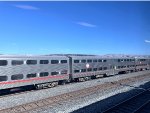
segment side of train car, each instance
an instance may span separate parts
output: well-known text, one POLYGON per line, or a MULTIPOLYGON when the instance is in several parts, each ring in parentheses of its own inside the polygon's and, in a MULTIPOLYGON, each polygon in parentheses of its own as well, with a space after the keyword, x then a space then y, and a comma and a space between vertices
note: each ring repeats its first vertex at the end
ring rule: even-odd
POLYGON ((22 86, 32 85, 32 84, 36 85, 36 87, 40 89, 42 87, 44 87, 44 85, 51 87, 58 84, 58 81, 65 80, 69 79, 69 63, 68 58, 64 56, 17 56, 1 56, 0 59, 0 89, 4 89, 22 86), (48 84, 39 85, 42 83, 46 83, 48 84))
POLYGON ((114 58, 95 56, 2 56, 4 55, 0 56, 0 89, 5 89, 23 86, 31 85, 35 85, 37 89, 40 89, 44 87, 52 87, 58 84, 62 84, 66 82, 73 81, 82 81, 101 76, 106 76, 113 75, 121 73, 131 72, 136 71, 149 69, 150 67, 150 59, 126 57, 122 58, 114 58))

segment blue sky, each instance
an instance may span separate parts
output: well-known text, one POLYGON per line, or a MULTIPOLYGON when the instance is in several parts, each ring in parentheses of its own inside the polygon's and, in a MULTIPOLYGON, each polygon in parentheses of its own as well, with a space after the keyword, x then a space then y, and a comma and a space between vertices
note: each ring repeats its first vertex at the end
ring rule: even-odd
POLYGON ((145 54, 150 55, 150 2, 104 2, 99 2, 0 2, 0 54, 35 54, 68 53, 96 54, 145 54))

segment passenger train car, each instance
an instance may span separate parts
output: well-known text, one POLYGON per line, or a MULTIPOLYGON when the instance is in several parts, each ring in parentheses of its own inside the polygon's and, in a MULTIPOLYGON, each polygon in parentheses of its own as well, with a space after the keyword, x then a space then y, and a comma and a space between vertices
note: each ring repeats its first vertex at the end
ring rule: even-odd
POLYGON ((1 55, 0 58, 0 89, 3 89, 17 87, 21 86, 32 85, 32 84, 39 88, 44 86, 38 85, 42 83, 47 83, 46 86, 56 85, 58 81, 64 80, 68 80, 69 78, 69 62, 67 57, 63 56, 5 56, 1 55))
POLYGON ((75 81, 82 81, 87 80, 92 78, 96 78, 100 76, 106 76, 113 75, 121 73, 131 72, 135 71, 144 70, 150 69, 150 59, 143 58, 125 57, 104 57, 100 56, 80 55, 59 55, 37 56, 26 56, 4 55, 0 55, 0 89, 6 89, 24 86, 33 85, 38 89, 40 89, 44 87, 52 87, 57 85, 58 84, 62 84, 66 82, 75 81))

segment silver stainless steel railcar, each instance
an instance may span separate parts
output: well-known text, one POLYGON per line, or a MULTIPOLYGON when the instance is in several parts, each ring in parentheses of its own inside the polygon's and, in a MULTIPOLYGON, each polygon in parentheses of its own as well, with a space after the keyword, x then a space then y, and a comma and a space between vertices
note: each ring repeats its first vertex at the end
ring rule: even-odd
POLYGON ((7 56, 1 55, 0 58, 0 89, 3 89, 17 87, 31 85, 36 85, 39 89, 39 87, 43 87, 42 84, 43 83, 47 83, 48 86, 55 85, 59 82, 63 81, 64 80, 68 80, 69 78, 69 60, 67 57, 63 56, 7 56))
POLYGON ((149 65, 150 67, 149 61, 150 59, 146 58, 139 57, 141 58, 135 58, 135 61, 136 71, 142 70, 146 70, 150 68, 149 65))
POLYGON ((130 72, 142 70, 150 69, 150 60, 149 58, 145 58, 125 57, 111 57, 91 55, 60 55, 38 56, 18 56, 10 55, 8 56, 4 55, 0 55, 0 89, 5 89, 18 87, 23 86, 34 85, 39 89, 40 89, 46 86, 47 87, 52 87, 60 83, 60 84, 65 82, 66 81, 83 81, 89 79, 98 77, 103 76, 115 75, 116 74, 130 72))
POLYGON ((81 81, 79 80, 86 77, 87 79, 91 77, 100 76, 105 76, 114 75, 120 73, 131 71, 134 71, 135 69, 135 59, 131 57, 115 58, 106 57, 96 56, 70 56, 70 70, 72 79, 76 81, 81 81))

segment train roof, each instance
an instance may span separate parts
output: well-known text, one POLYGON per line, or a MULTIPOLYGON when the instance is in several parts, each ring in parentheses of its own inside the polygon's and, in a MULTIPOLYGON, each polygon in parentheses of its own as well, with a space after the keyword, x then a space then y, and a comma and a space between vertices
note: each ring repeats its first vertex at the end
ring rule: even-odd
POLYGON ((104 55, 96 55, 82 54, 56 54, 42 55, 33 55, 29 54, 25 55, 6 55, 0 54, 0 58, 65 58, 69 57, 76 58, 80 58, 80 59, 84 58, 88 59, 86 58, 95 59, 93 58, 97 59, 95 58, 99 59, 97 58, 113 59, 122 59, 122 58, 126 59, 124 58, 129 59, 135 58, 140 59, 150 59, 150 56, 146 55, 145 56, 143 55, 123 55, 119 54, 119 55, 114 54, 110 55, 112 54, 104 55))
POLYGON ((0 58, 55 58, 53 57, 60 58, 66 58, 66 56, 60 56, 54 55, 50 56, 44 55, 0 55, 0 58))

